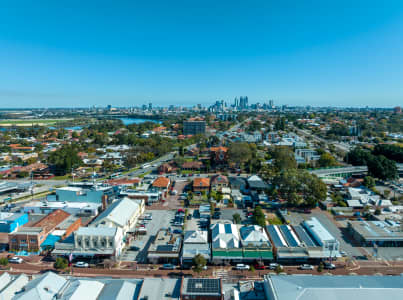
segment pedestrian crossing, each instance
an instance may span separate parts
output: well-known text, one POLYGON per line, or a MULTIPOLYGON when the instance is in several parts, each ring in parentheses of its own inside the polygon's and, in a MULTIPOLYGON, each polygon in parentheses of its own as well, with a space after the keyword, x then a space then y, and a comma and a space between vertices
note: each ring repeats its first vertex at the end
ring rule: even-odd
POLYGON ((223 280, 229 280, 230 278, 228 270, 222 269, 218 269, 213 271, 213 276, 217 278, 221 278, 223 280))

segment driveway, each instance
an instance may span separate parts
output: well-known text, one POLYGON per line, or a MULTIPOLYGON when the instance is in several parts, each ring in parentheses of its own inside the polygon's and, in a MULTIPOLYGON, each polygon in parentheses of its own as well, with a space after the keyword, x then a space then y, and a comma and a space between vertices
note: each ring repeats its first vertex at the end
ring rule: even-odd
POLYGON ((170 227, 170 223, 175 214, 175 212, 171 210, 148 210, 144 213, 152 213, 152 220, 146 225, 147 233, 146 235, 138 235, 135 240, 130 243, 130 249, 128 246, 121 256, 121 261, 136 261, 139 263, 146 263, 147 257, 147 252, 149 247, 158 231, 162 228, 166 228, 170 227), (131 246, 140 249, 136 251, 130 250, 131 246))

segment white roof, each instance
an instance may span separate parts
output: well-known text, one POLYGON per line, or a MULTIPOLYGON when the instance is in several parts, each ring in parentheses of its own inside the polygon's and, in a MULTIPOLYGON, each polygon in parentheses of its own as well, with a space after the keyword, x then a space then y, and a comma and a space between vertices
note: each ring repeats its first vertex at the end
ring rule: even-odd
POLYGON ((25 204, 24 207, 28 208, 33 207, 41 207, 45 206, 51 208, 62 208, 60 209, 67 208, 75 208, 82 209, 86 208, 93 209, 97 209, 97 208, 102 205, 100 203, 84 202, 73 202, 53 201, 44 202, 40 201, 32 201, 25 204))
POLYGON ((246 180, 249 181, 262 181, 262 179, 257 175, 253 175, 251 176, 246 180))
POLYGON ((117 229, 116 227, 80 227, 76 232, 75 234, 77 235, 92 236, 115 236, 117 229))
POLYGON ((3 287, 0 293, 0 299, 12 299, 17 293, 21 292, 23 288, 28 282, 28 278, 25 274, 21 274, 9 283, 7 286, 3 287))
POLYGON ((135 201, 127 198, 113 202, 108 208, 97 217, 94 223, 96 225, 98 225, 105 219, 121 227, 125 226, 129 222, 133 215, 137 213, 140 208, 139 204, 135 201))
POLYGON ((66 300, 79 300, 83 299, 88 300, 96 300, 101 292, 104 286, 104 284, 98 281, 92 280, 75 280, 71 282, 67 288, 63 293, 62 297, 59 299, 66 300))
POLYGON ((11 276, 6 272, 1 275, 0 276, 0 290, 1 290, 7 285, 8 285, 11 280, 11 276))
POLYGON ((319 221, 317 218, 313 217, 312 216, 311 220, 306 220, 304 221, 305 227, 309 227, 311 231, 315 233, 319 239, 320 238, 323 241, 334 241, 335 239, 326 229, 319 221))
POLYGON ((15 299, 37 300, 52 300, 66 282, 66 279, 52 272, 48 272, 33 280, 26 284, 24 288, 25 292, 15 297, 15 299))
POLYGON ((360 200, 346 200, 347 203, 349 207, 363 207, 363 205, 360 200))
POLYGON ((126 281, 127 280, 113 280, 115 281, 108 282, 105 286, 102 291, 98 296, 97 300, 108 300, 112 299, 117 300, 136 299, 134 297, 136 293, 136 287, 138 283, 126 281))
POLYGON ((78 192, 84 190, 80 187, 68 186, 64 187, 57 188, 57 190, 62 191, 60 190, 67 191, 73 191, 78 192))
POLYGON ((239 235, 237 228, 235 224, 228 224, 216 223, 211 226, 212 236, 212 247, 215 248, 239 248, 240 245, 239 240, 240 240, 239 235))
POLYGON ((194 243, 207 243, 208 241, 208 236, 207 231, 195 230, 188 230, 190 231, 185 231, 184 239, 184 243, 194 243))
POLYGON ((262 227, 257 225, 252 225, 248 226, 244 226, 240 228, 240 232, 242 239, 243 243, 247 244, 250 243, 265 243, 269 242, 269 239, 266 233, 262 227))
POLYGON ((66 232, 66 230, 54 230, 53 232, 52 230, 52 235, 57 236, 63 236, 66 232))

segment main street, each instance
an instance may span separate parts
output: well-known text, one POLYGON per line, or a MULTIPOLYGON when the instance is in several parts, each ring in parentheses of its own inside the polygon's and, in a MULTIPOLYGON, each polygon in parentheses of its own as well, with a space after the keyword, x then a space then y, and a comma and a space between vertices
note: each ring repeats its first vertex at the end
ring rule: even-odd
MULTIPOLYGON (((209 266, 207 270, 199 274, 191 270, 161 270, 159 265, 146 265, 131 263, 126 263, 114 268, 81 268, 71 267, 73 276, 81 276, 90 277, 95 276, 118 277, 137 277, 141 278, 148 277, 180 277, 185 275, 198 277, 203 276, 212 277, 216 272, 224 273, 227 279, 235 278, 239 279, 243 279, 261 277, 266 274, 272 274, 276 272, 268 269, 264 270, 246 271, 235 270, 230 266, 209 266)), ((400 275, 403 271, 403 262, 396 262, 392 264, 383 262, 377 262, 367 261, 369 262, 352 263, 348 266, 342 262, 336 264, 336 270, 324 270, 318 273, 316 265, 314 270, 300 270, 298 266, 284 266, 281 274, 303 274, 322 275, 328 273, 335 275, 348 275, 352 274, 363 275, 373 275, 377 274, 388 275, 400 275)), ((40 262, 24 262, 21 264, 10 264, 10 269, 6 271, 15 274, 21 274, 19 273, 32 274, 41 273, 48 270, 55 271, 52 262, 40 262)))

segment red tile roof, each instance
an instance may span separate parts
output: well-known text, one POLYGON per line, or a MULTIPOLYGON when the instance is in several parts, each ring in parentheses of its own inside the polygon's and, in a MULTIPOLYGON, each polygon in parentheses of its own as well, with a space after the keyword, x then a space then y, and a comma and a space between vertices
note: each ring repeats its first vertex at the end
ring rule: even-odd
POLYGON ((193 187, 210 187, 210 178, 195 178, 193 181, 193 187))
POLYGON ((164 177, 159 177, 153 182, 152 186, 154 187, 161 188, 167 188, 170 182, 170 180, 168 178, 164 177))

